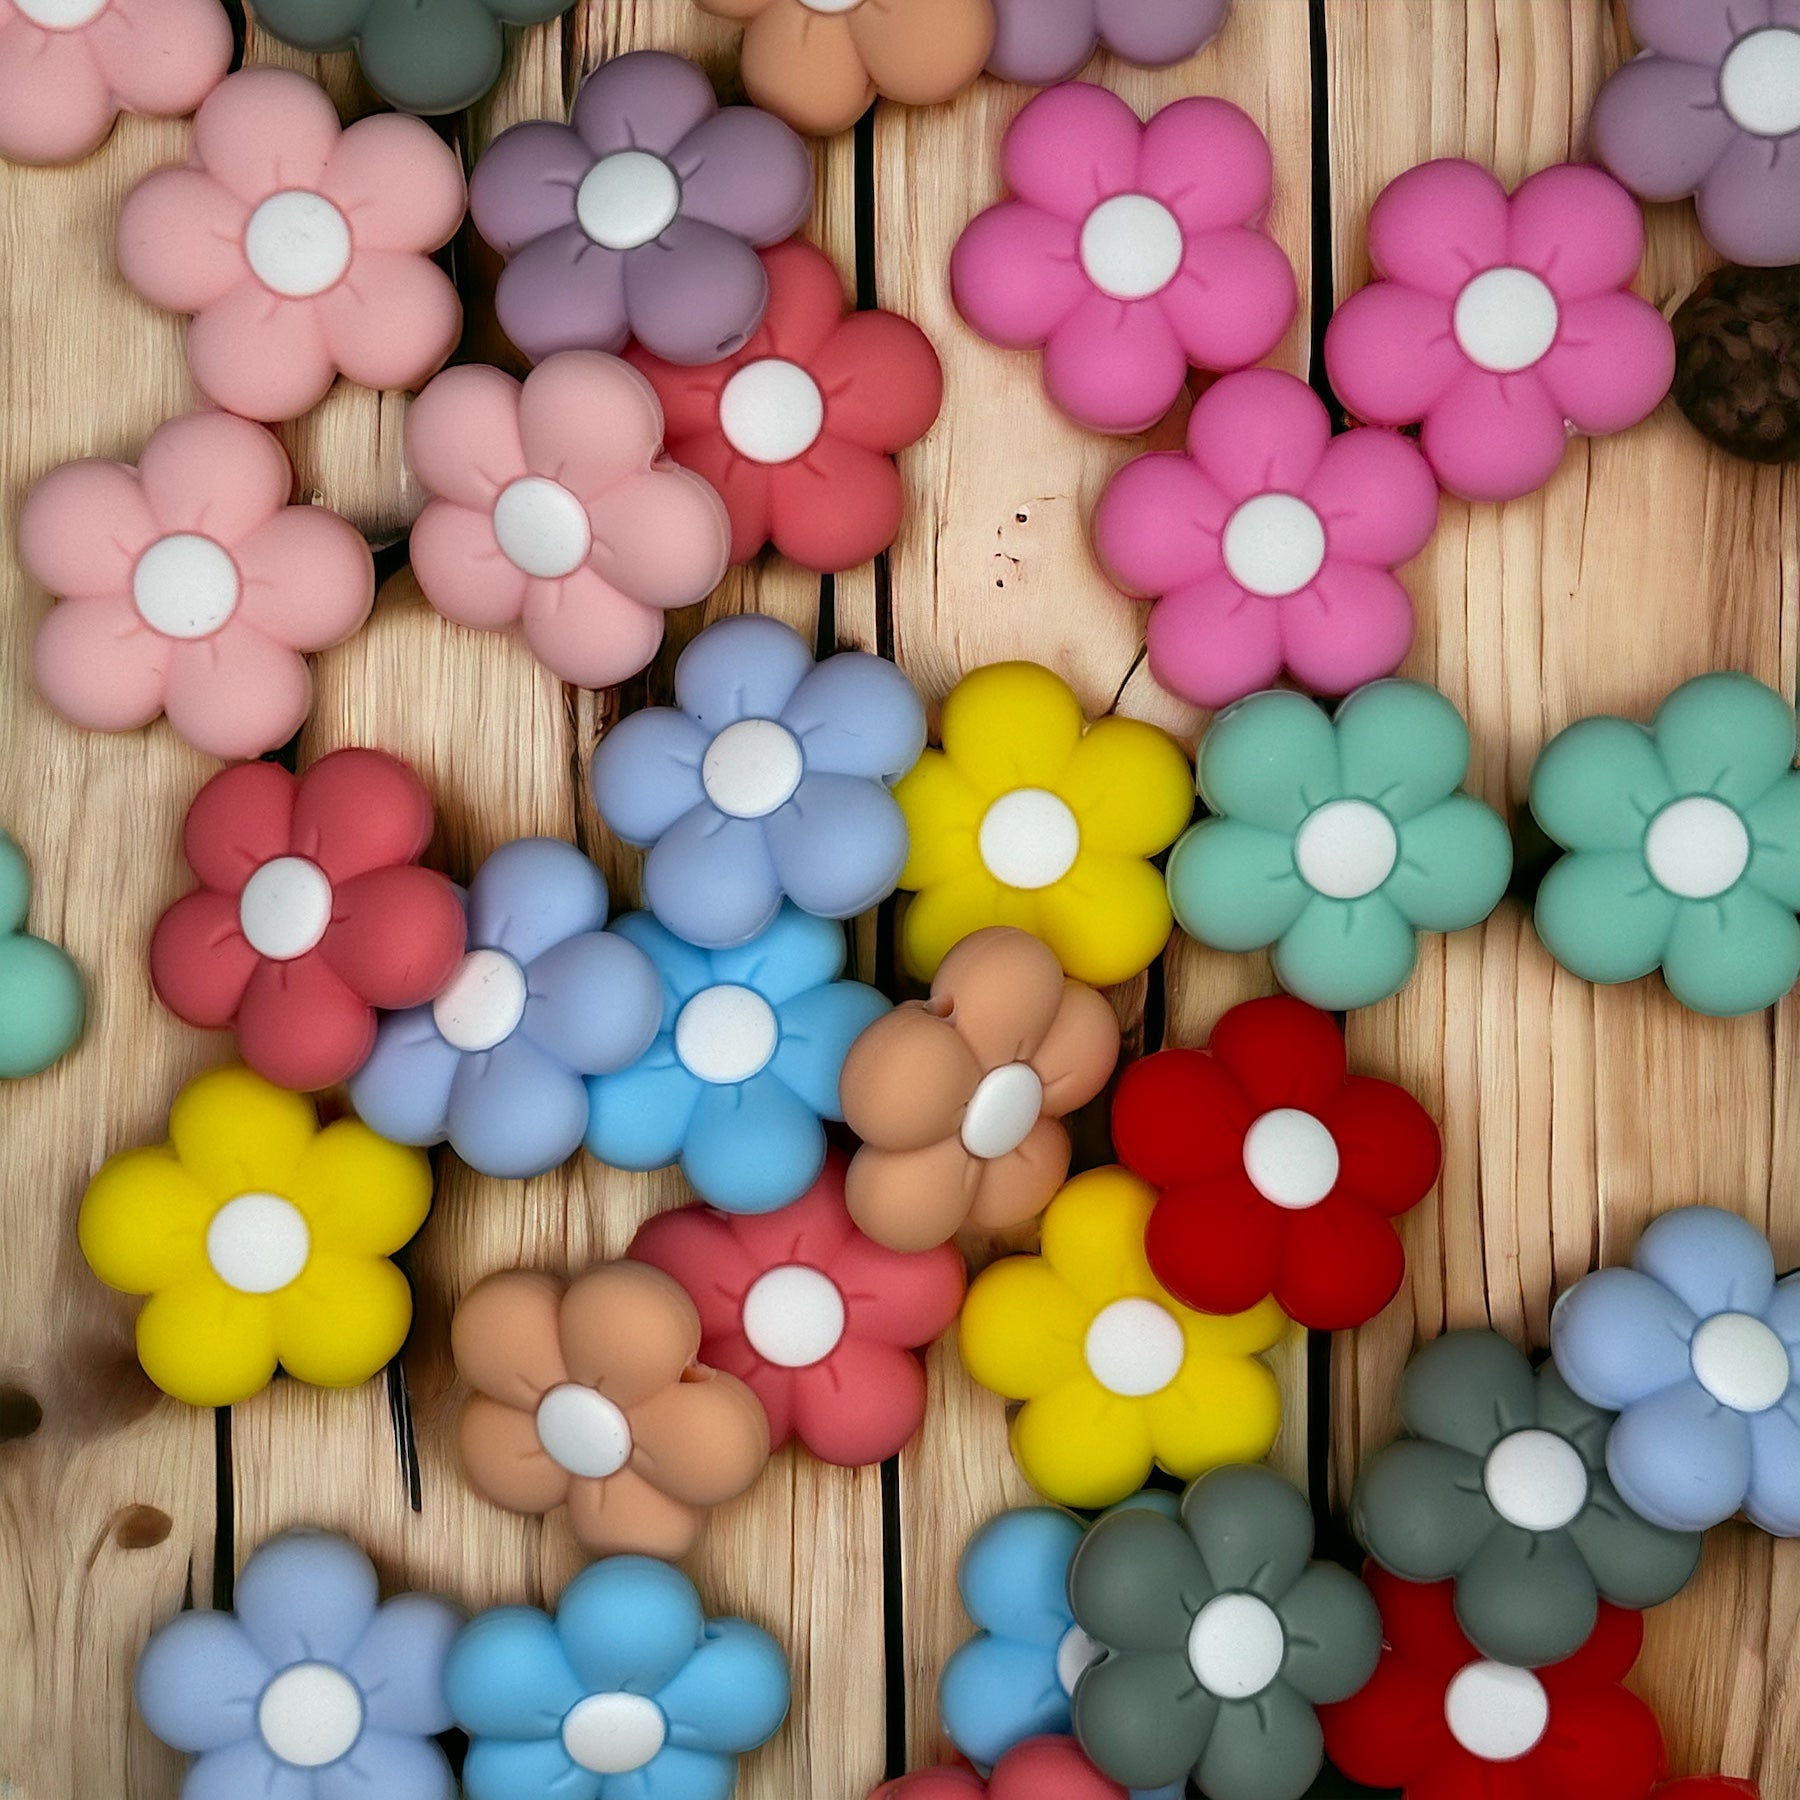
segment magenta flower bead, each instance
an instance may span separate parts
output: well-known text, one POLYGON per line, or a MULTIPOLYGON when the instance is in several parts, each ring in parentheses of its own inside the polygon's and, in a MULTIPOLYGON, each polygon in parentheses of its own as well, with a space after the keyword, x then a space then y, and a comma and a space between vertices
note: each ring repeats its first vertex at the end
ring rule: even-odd
POLYGON ((1273 173, 1270 146, 1250 118, 1228 102, 1210 97, 1181 99, 1143 123, 1122 99, 1094 85, 1072 83, 1049 89, 1024 107, 1004 136, 1001 165, 1011 198, 983 212, 964 231, 953 252, 951 274, 956 304, 975 331, 1005 348, 1042 348, 1044 383, 1056 404, 1095 430, 1128 435, 1145 430, 1166 412, 1182 389, 1189 366, 1228 371, 1256 362, 1273 350, 1294 317, 1298 298, 1294 272, 1281 248, 1260 228, 1271 199, 1273 173))
POLYGON ((1186 453, 1145 455, 1126 465, 1105 490, 1094 520, 1095 548, 1110 577, 1129 593, 1155 601, 1147 631, 1150 670, 1165 691, 1212 710, 1274 685, 1284 671, 1312 692, 1337 696, 1395 671, 1410 647, 1415 623, 1410 599, 1392 570, 1424 548, 1438 520, 1438 489, 1427 462, 1410 441, 1396 432, 1363 427, 1332 438, 1326 409, 1304 382, 1284 372, 1256 368, 1224 377, 1203 394, 1191 415, 1186 453))
POLYGON ((1637 204, 1616 181, 1594 167, 1560 164, 1532 175, 1510 197, 1494 175, 1472 162, 1440 159, 1408 170, 1383 189, 1369 216, 1369 251, 1378 279, 1349 298, 1329 321, 1324 352, 1332 386, 1352 416, 1380 426, 1422 423, 1421 446, 1442 486, 1473 501, 1500 501, 1527 494, 1546 483, 1561 459, 1570 430, 1597 435, 1624 430, 1646 418, 1668 391, 1675 365, 1671 328, 1652 305, 1627 290, 1644 252, 1644 225, 1637 204))

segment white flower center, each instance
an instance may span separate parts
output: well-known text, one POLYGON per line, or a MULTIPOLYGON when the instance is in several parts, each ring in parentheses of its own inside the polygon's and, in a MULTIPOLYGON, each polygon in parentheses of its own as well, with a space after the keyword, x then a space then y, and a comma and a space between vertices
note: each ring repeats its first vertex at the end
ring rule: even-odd
POLYGON ((1751 32, 1734 45, 1720 69, 1720 100, 1730 119, 1746 132, 1776 138, 1800 131, 1800 32, 1779 27, 1751 32))
POLYGON ((1058 1683, 1065 1695, 1072 1695, 1078 1678, 1102 1654, 1102 1648, 1080 1626, 1074 1625, 1065 1633, 1058 1646, 1056 1656, 1056 1672, 1058 1683))
POLYGON ((683 1007, 675 1024, 674 1043, 678 1059, 698 1079, 716 1085, 733 1085, 748 1080, 768 1064, 779 1043, 779 1028, 772 1006, 753 990, 739 985, 721 984, 698 991, 683 1007))
POLYGON ((330 200, 313 191, 297 189, 276 194, 256 207, 247 225, 244 248, 251 270, 266 288, 286 298, 306 298, 329 290, 345 275, 352 258, 352 239, 347 219, 330 200))
POLYGON ((861 0, 801 0, 801 4, 813 12, 831 14, 846 12, 861 4, 861 0))
POLYGON ((209 636, 225 624, 236 611, 241 594, 241 582, 235 562, 225 549, 208 537, 181 532, 163 538, 150 545, 137 560, 132 577, 132 595, 138 613, 151 628, 169 638, 189 640, 209 636))
POLYGON ((1740 1413, 1760 1413, 1781 1401, 1793 1379, 1790 1355, 1779 1336, 1763 1321, 1745 1313, 1719 1313, 1701 1322, 1689 1346, 1694 1376, 1715 1400, 1740 1413))
POLYGON ((251 946, 260 955, 275 961, 290 961, 312 950, 324 936, 332 915, 333 893, 328 877, 313 862, 297 856, 283 856, 262 864, 252 875, 240 893, 239 925, 251 946))
POLYGON ((1079 253, 1083 269, 1095 287, 1120 301, 1141 299, 1157 293, 1172 280, 1180 267, 1186 250, 1182 230, 1174 214, 1159 201, 1141 194, 1121 194, 1103 201, 1088 214, 1081 231, 1079 253))
POLYGON ((465 955, 461 965, 432 1008, 434 1025, 450 1047, 466 1053, 489 1051, 513 1035, 523 1017, 528 997, 527 979, 516 959, 496 949, 479 949, 465 955))
POLYGON ((1654 817, 1644 839, 1644 857, 1651 876, 1668 892, 1681 898, 1702 899, 1714 897, 1735 886, 1748 864, 1752 848, 1748 831, 1736 810, 1711 796, 1689 796, 1672 802, 1654 817))
POLYGON ((1559 311, 1553 292, 1536 274, 1516 267, 1496 267, 1479 274, 1463 287, 1454 305, 1453 324, 1454 337, 1465 355, 1477 366, 1494 374, 1514 373, 1535 365, 1552 347, 1559 325, 1559 311))
POLYGON ((257 1729, 270 1753, 282 1762, 299 1768, 317 1768, 337 1761, 353 1747, 361 1734, 364 1714, 363 1700, 354 1683, 338 1669, 319 1662, 297 1664, 278 1673, 264 1690, 258 1704, 257 1729))
POLYGON ((1201 1686, 1222 1699, 1246 1699, 1264 1691, 1278 1675, 1285 1656, 1285 1635, 1279 1617, 1265 1601, 1250 1593, 1232 1592, 1215 1596, 1203 1606, 1193 1620, 1186 1649, 1190 1666, 1201 1686))
POLYGON ((1446 1723, 1455 1741, 1472 1756, 1490 1762, 1509 1762, 1524 1756, 1543 1738, 1549 1722, 1549 1700, 1541 1682, 1531 1671, 1490 1661, 1477 1661, 1462 1668, 1447 1686, 1444 1703, 1446 1723))
POLYGON ((774 813, 792 797, 804 774, 804 758, 797 738, 784 726, 775 720, 754 718, 738 721, 718 733, 709 745, 702 762, 701 776, 704 793, 721 812, 735 818, 756 819, 774 813))
POLYGON ((978 831, 978 854, 990 874, 1000 883, 1022 890, 1037 890, 1059 881, 1073 865, 1080 850, 1080 828, 1074 813, 1060 797, 1044 789, 1022 788, 1000 795, 985 812, 978 831))
POLYGON ((310 1230, 304 1217, 292 1203, 279 1195, 250 1191, 228 1200, 212 1217, 206 1233, 206 1255, 213 1270, 226 1285, 244 1294, 270 1294, 289 1286, 306 1267, 310 1254, 310 1230))
POLYGON ((721 430, 732 448, 750 461, 769 466, 794 461, 810 449, 823 430, 825 408, 822 392, 807 371, 794 363, 778 358, 763 358, 745 365, 729 379, 720 397, 719 412, 721 430))
POLYGON ((1229 518, 1222 539, 1222 558, 1230 577, 1248 592, 1261 597, 1282 598, 1302 590, 1318 575, 1327 554, 1324 526, 1313 507, 1293 495, 1269 493, 1256 496, 1240 505, 1229 518))
POLYGON ((1577 1450, 1567 1440, 1547 1430, 1532 1428, 1516 1431, 1502 1438, 1489 1453, 1483 1468, 1483 1485, 1493 1509, 1507 1522, 1528 1532, 1558 1531, 1571 1523, 1588 1503, 1589 1474, 1577 1450))
POLYGON ((495 535, 504 556, 520 570, 538 579, 563 579, 585 564, 593 544, 591 526, 586 508, 575 494, 550 479, 532 476, 514 481, 501 493, 492 516, 495 535))
POLYGON ((626 1774, 647 1766, 661 1751, 667 1738, 667 1723, 659 1707, 647 1697, 620 1692, 593 1694, 577 1703, 565 1716, 560 1730, 565 1753, 581 1768, 602 1775, 626 1774))
POLYGON ((1245 1172, 1258 1193, 1280 1208, 1299 1211, 1316 1206, 1330 1194, 1338 1179, 1340 1163, 1339 1149, 1329 1129, 1314 1115, 1295 1108, 1279 1108, 1259 1116, 1247 1131, 1242 1152, 1245 1172))
POLYGON ((847 1314, 840 1290, 820 1270, 791 1263, 770 1269, 753 1284, 745 1298, 741 1325, 751 1346, 764 1361, 785 1368, 807 1368, 824 1360, 842 1342, 847 1314))
POLYGON ((1019 1147, 1037 1124, 1043 1105, 1043 1081, 1028 1063, 1014 1062, 994 1069, 982 1078, 966 1106, 960 1133, 961 1143, 971 1156, 991 1160, 1008 1154, 1019 1147))
POLYGON ((629 1462, 633 1446, 629 1424, 622 1409, 593 1389, 577 1383, 566 1383, 550 1389, 540 1402, 535 1415, 536 1431, 545 1454, 572 1475, 603 1480, 615 1474, 629 1462))
POLYGON ((17 9, 29 21, 50 30, 67 30, 79 28, 96 18, 110 5, 110 0, 14 0, 17 9))
POLYGON ((1185 1355, 1185 1343, 1180 1324, 1167 1309, 1152 1300, 1134 1297, 1114 1301, 1099 1312, 1089 1326, 1084 1345, 1084 1357, 1094 1378, 1111 1393, 1123 1397, 1144 1397, 1164 1390, 1179 1372, 1185 1355))
POLYGON ((678 175, 661 157, 641 150, 624 150, 601 158, 582 180, 576 195, 576 216, 583 232, 593 243, 615 251, 631 250, 659 238, 679 214, 682 192, 678 175))
POLYGON ((1325 803, 1306 816, 1294 840, 1296 863, 1303 880, 1317 892, 1333 899, 1356 899, 1375 891, 1388 879, 1399 857, 1396 828, 1382 809, 1364 800, 1346 799, 1325 803))

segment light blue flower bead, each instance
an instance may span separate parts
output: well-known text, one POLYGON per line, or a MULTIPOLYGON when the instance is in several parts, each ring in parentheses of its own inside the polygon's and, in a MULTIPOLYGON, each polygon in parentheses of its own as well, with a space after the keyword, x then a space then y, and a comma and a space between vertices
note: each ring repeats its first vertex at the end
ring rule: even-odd
POLYGON ((316 1794, 381 1796, 381 1800, 450 1800, 457 1790, 448 1762, 434 1739, 454 1724, 443 1686, 446 1659, 464 1619, 460 1609, 437 1597, 409 1593, 380 1604, 376 1572, 363 1552, 340 1536, 300 1529, 277 1536, 256 1551, 237 1580, 234 1613, 185 1612, 152 1634, 135 1672, 138 1709, 152 1732, 171 1747, 196 1757, 182 1784, 182 1800, 309 1800, 316 1794))
POLYGON ((372 1056, 349 1083, 350 1099, 367 1125, 394 1142, 423 1146, 448 1141, 465 1163, 491 1177, 529 1177, 554 1168, 579 1148, 589 1120, 585 1077, 624 1069, 648 1047, 660 1026, 663 994, 656 970, 638 946, 605 929, 609 894, 603 874, 573 844, 529 837, 500 846, 482 865, 466 894, 467 952, 456 976, 434 1003, 384 1017, 372 1056))
POLYGON ((1556 1366, 1569 1386, 1591 1403, 1618 1413, 1605 1444, 1608 1474, 1627 1505, 1653 1523, 1678 1531, 1702 1531, 1743 1511, 1752 1522, 1778 1536, 1800 1536, 1800 1387, 1795 1361, 1800 1349, 1800 1274, 1777 1281, 1773 1254, 1765 1235, 1734 1213, 1692 1206, 1660 1216, 1640 1236, 1630 1266, 1593 1271, 1560 1297, 1553 1311, 1551 1338, 1556 1366))
POLYGON ((716 948, 743 944, 770 925, 785 897, 805 912, 831 919, 855 917, 892 893, 907 856, 909 834, 889 788, 917 763, 926 741, 925 705, 907 677, 889 661, 860 651, 836 654, 815 665, 810 648, 791 627, 764 615, 725 618, 702 632, 681 655, 674 674, 678 707, 651 708, 628 716, 604 735, 591 761, 591 786, 599 814, 622 839, 649 850, 644 875, 645 904, 667 928, 692 944, 716 948))
POLYGON ((472 1740, 462 1779, 469 1800, 725 1800, 735 1786, 738 1756, 765 1743, 781 1727, 788 1710, 791 1684, 784 1655, 770 1634, 738 1618, 706 1620, 693 1585, 675 1568, 651 1559, 625 1555, 590 1565, 566 1587, 553 1620, 533 1607, 501 1607, 479 1614, 452 1647, 443 1683, 451 1712, 472 1740))

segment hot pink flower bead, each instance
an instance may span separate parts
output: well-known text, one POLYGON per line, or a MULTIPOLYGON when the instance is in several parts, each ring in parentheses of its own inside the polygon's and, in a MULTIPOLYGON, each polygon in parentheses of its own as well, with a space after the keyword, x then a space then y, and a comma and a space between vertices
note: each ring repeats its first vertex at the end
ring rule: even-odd
POLYGON ((1151 673, 1166 690, 1203 708, 1219 708, 1275 683, 1285 669, 1304 688, 1337 696, 1394 671, 1409 650, 1415 626, 1411 601, 1391 570, 1424 548, 1438 516, 1438 487, 1416 446, 1396 432, 1362 428, 1332 438, 1327 410, 1305 383, 1288 374, 1259 368, 1223 377, 1202 395, 1190 417, 1187 452, 1141 456, 1120 470, 1102 496, 1094 521, 1095 548, 1109 575, 1127 591, 1154 601, 1147 632, 1151 673))
POLYGON ((137 466, 95 459, 52 470, 33 490, 20 513, 19 546, 25 567, 58 601, 39 626, 34 648, 36 682, 53 709, 80 726, 106 731, 135 730, 163 713, 184 740, 221 759, 254 758, 287 742, 312 710, 312 679, 304 654, 341 642, 361 626, 373 605, 374 577, 370 551, 354 525, 325 508, 291 504, 292 473, 285 450, 264 428, 223 413, 199 413, 167 422, 148 440, 137 466))
POLYGON ((1422 421, 1421 446, 1442 486, 1473 501, 1501 501, 1531 492, 1548 480, 1562 457, 1569 429, 1592 434, 1622 431, 1646 418, 1668 391, 1674 368, 1673 334, 1660 312, 1628 289, 1645 250, 1643 219, 1630 193, 1592 166, 1560 164, 1531 175, 1510 197, 1492 173, 1469 161, 1440 160, 1409 169, 1383 189, 1369 216, 1369 250, 1378 279, 1349 298, 1329 322, 1324 351, 1332 386, 1351 414, 1370 423, 1399 426, 1422 421))
POLYGON ((481 630, 519 627, 537 658, 564 681, 587 687, 611 686, 648 666, 662 642, 665 611, 703 600, 725 575, 731 531, 724 504, 708 483, 663 455, 663 413, 654 388, 635 368, 607 354, 569 350, 546 359, 522 384, 494 368, 470 365, 447 371, 426 387, 409 412, 406 431, 408 463, 431 499, 412 529, 413 569, 429 601, 446 618, 481 630))
POLYGON ((0 0, 0 156, 28 163, 64 163, 89 155, 108 137, 121 111, 161 117, 191 113, 226 74, 234 54, 230 22, 217 0, 0 0))
POLYGON ((382 112, 343 129, 332 101, 317 84, 291 71, 255 67, 228 77, 200 107, 191 164, 152 172, 127 199, 118 228, 118 261, 130 285, 155 304, 194 316, 186 339, 190 370, 202 393, 227 410, 271 422, 299 416, 322 400, 339 374, 373 389, 415 388, 440 367, 461 334, 461 305, 449 277, 429 259, 461 223, 467 194, 457 156, 427 124, 406 116, 382 112))
POLYGON ((1294 271, 1279 246, 1259 228, 1270 203, 1273 173, 1270 146, 1250 118, 1225 100, 1207 97, 1176 100, 1145 123, 1116 95, 1090 84, 1068 83, 1040 94, 1015 118, 1002 143, 1002 165, 1011 198, 983 212, 965 229, 953 252, 951 273, 956 304, 976 331, 1005 348, 1044 348, 1043 377, 1050 395, 1069 415, 1097 430, 1127 435, 1148 429, 1181 392, 1189 366, 1228 371, 1254 363, 1274 349, 1296 313, 1298 295, 1294 271))

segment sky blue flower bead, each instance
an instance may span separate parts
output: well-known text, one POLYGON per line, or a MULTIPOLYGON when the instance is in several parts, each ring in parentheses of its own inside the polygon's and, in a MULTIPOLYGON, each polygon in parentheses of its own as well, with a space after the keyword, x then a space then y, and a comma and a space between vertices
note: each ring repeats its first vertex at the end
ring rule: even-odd
POLYGON ((771 925, 785 897, 805 912, 834 920, 856 916, 892 894, 908 853, 908 830, 889 789, 917 763, 926 741, 925 707, 909 679, 892 663, 865 652, 842 652, 817 663, 799 634, 773 617, 746 615, 718 621, 700 634, 681 655, 674 674, 678 706, 647 709, 628 716, 604 735, 591 761, 591 787, 600 816, 625 841, 648 849, 643 885, 646 904, 666 928, 693 944, 716 948, 743 944, 771 925))
POLYGON ((236 1582, 235 1613, 183 1612, 152 1635, 137 1664, 136 1694, 139 1711, 155 1736, 195 1758, 182 1784, 182 1800, 302 1800, 317 1793, 379 1795, 381 1800, 450 1800, 457 1790, 448 1762, 434 1739, 454 1724, 443 1686, 446 1660, 464 1620, 459 1608, 432 1595, 406 1594, 380 1604, 376 1572, 364 1552, 340 1536, 299 1529, 274 1537, 255 1552, 236 1582))
POLYGON ((803 1195, 823 1169, 827 1144, 822 1120, 841 1120, 840 1075, 850 1045, 891 1003, 870 986, 840 978, 846 950, 843 927, 785 904, 770 928, 736 949, 708 951, 682 941, 647 913, 626 914, 613 929, 647 954, 663 982, 661 1030, 643 1056, 627 1070, 590 1079, 587 1147, 598 1160, 622 1169, 652 1170, 677 1162, 700 1198, 727 1212, 756 1213, 776 1210, 803 1195))
POLYGON ((350 1098, 366 1124, 394 1142, 424 1146, 448 1141, 465 1163, 491 1177, 528 1177, 553 1169, 579 1148, 589 1120, 585 1078, 625 1068, 647 1048, 661 1024, 662 992, 656 969, 635 943, 605 929, 609 892, 601 871, 572 844, 545 838, 525 838, 503 845, 486 859, 467 891, 467 955, 448 988, 430 1005, 384 1016, 372 1057, 349 1083, 350 1098))
POLYGON ((791 1686, 785 1656, 770 1634, 738 1618, 706 1619, 693 1586, 679 1570, 650 1558, 613 1557, 588 1567, 566 1587, 553 1619, 531 1607, 494 1608, 473 1619, 451 1649, 443 1686, 456 1721, 472 1738, 463 1778, 469 1800, 725 1800, 735 1785, 738 1757, 772 1738, 787 1716, 791 1686))

